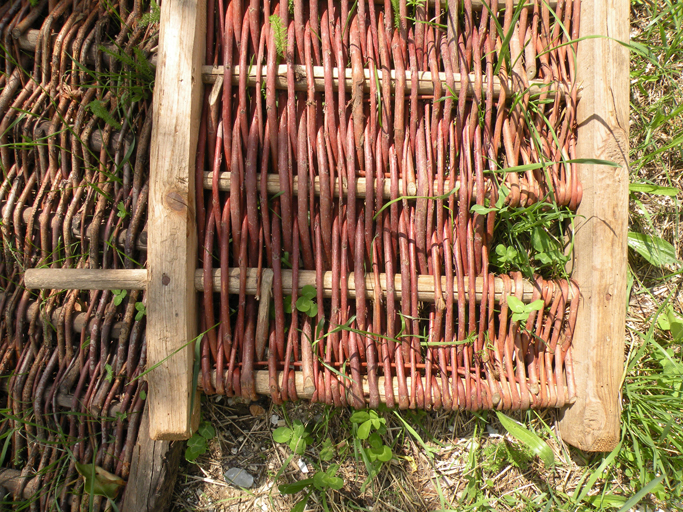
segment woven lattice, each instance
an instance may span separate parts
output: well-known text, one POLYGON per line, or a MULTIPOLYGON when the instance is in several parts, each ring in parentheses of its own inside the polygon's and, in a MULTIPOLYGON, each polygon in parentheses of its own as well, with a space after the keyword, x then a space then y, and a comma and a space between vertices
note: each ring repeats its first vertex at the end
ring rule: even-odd
MULTIPOLYGON (((156 42, 157 27, 140 24, 142 3, 108 5, 103 2, 63 0, 59 2, 3 2, 0 8, 0 31, 3 46, 0 79, 0 150, 3 179, 0 194, 2 209, 2 246, 0 268, 0 377, 3 414, 0 429, 4 440, 2 482, 18 502, 31 503, 31 510, 77 510, 89 507, 75 463, 93 464, 127 480, 148 384, 138 378, 146 367, 145 317, 139 314, 144 298, 140 292, 29 291, 23 287, 23 271, 28 268, 135 268, 145 264, 148 162, 152 118, 150 104, 154 70, 148 62, 156 42)), ((98 511, 107 500, 96 495, 93 508, 98 511)))
POLYGON ((197 159, 197 217, 203 269, 201 380, 205 391, 254 397, 258 370, 268 370, 273 401, 296 399, 301 390, 314 401, 359 407, 387 402, 388 406, 455 409, 560 407, 574 400, 571 345, 579 298, 577 286, 564 278, 495 274, 491 261, 497 205, 520 209, 539 202, 575 210, 582 195, 574 164, 575 113, 579 90, 573 74, 575 53, 580 1, 558 2, 552 11, 540 0, 522 6, 464 2, 310 2, 210 1, 206 53, 214 85, 206 89, 197 159), (508 297, 544 304, 522 321, 515 321, 508 297), (261 305, 268 300, 272 277, 272 305, 261 305))

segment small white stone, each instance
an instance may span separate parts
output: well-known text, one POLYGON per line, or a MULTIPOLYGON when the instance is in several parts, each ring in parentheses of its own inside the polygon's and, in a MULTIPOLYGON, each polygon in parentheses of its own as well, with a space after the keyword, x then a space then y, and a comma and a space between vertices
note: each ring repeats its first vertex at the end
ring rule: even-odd
POLYGON ((232 449, 231 447, 231 453, 234 455, 236 455, 238 452, 239 451, 237 447, 233 447, 232 449))
POLYGON ((249 473, 243 469, 239 468, 230 468, 225 474, 225 478, 227 482, 232 484, 238 487, 245 488, 251 488, 254 483, 254 477, 249 473))
POLYGON ((487 425, 486 428, 488 434, 492 437, 502 437, 499 433, 497 429, 490 425, 487 425))
POLYGON ((303 459, 299 459, 298 464, 299 467, 302 472, 302 473, 307 474, 309 473, 308 467, 303 459))
POLYGON ((279 416, 275 414, 273 414, 270 419, 270 421, 273 426, 277 426, 279 422, 279 416))

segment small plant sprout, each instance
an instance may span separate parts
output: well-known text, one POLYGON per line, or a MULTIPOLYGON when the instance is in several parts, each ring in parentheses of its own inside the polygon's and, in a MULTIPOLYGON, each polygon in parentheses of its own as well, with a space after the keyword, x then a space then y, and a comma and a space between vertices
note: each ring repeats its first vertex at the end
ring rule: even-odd
POLYGON ((376 411, 372 410, 368 410, 366 411, 357 411, 353 413, 350 419, 351 423, 357 425, 357 432, 356 436, 358 439, 367 440, 373 427, 382 434, 386 432, 386 420, 379 417, 376 411))
POLYGON ((354 441, 355 448, 360 454, 368 470, 368 478, 363 485, 363 489, 372 479, 378 475, 381 468, 384 463, 389 461, 394 457, 391 448, 383 443, 381 436, 387 432, 386 427, 386 419, 379 417, 376 411, 372 410, 357 411, 352 414, 350 420, 353 425, 354 441), (364 445, 362 441, 366 441, 368 445, 364 445))
POLYGON ((145 304, 141 302, 137 302, 135 305, 135 308, 137 312, 135 318, 136 321, 140 321, 146 314, 146 308, 145 304))
POLYGON ((530 303, 526 304, 516 297, 514 296, 507 296, 507 302, 509 307, 513 313, 512 318, 512 322, 523 322, 527 320, 532 311, 539 311, 543 309, 544 303, 542 299, 537 300, 530 303))
POLYGON ((277 486, 281 494, 295 494, 307 490, 306 495, 290 510, 293 512, 303 512, 309 499, 311 494, 315 491, 321 492, 322 496, 322 502, 326 505, 325 493, 329 490, 338 490, 342 488, 344 484, 343 479, 335 475, 340 467, 336 464, 331 464, 326 471, 317 471, 312 478, 305 479, 291 484, 284 484, 277 486))
POLYGON ((112 292, 114 296, 114 304, 115 306, 119 306, 123 301, 127 295, 127 291, 125 290, 112 290, 112 292))
POLYGON ((117 217, 123 220, 129 216, 129 214, 126 209, 123 201, 122 201, 117 204, 117 217))
POLYGON ((313 301, 317 294, 315 287, 311 285, 306 285, 301 289, 301 294, 298 298, 296 303, 296 307, 298 311, 305 313, 312 318, 316 316, 318 312, 318 306, 313 301))
POLYGON ((294 420, 292 424, 292 428, 286 427, 277 428, 273 433, 273 437, 274 441, 283 444, 287 443, 292 451, 293 452, 298 455, 303 455, 308 445, 312 444, 313 440, 311 437, 312 428, 309 424, 305 426, 300 420, 294 420))
POLYGON ((270 23, 273 29, 274 39, 278 55, 283 58, 287 50, 287 29, 284 24, 280 16, 276 14, 272 14, 269 18, 270 23))
POLYGON ((197 431, 188 441, 185 453, 185 457, 188 462, 193 462, 202 454, 206 453, 208 446, 208 441, 214 438, 216 434, 215 428, 209 422, 202 422, 197 431))

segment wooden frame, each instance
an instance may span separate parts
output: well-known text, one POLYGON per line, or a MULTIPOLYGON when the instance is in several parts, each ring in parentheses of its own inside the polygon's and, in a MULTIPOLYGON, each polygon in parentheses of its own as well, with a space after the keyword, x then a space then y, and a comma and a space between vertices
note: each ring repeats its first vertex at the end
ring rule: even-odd
POLYGON ((154 110, 154 123, 151 142, 148 238, 147 330, 149 367, 154 368, 149 376, 150 436, 154 439, 188 439, 196 427, 199 399, 192 397, 193 341, 197 334, 196 296, 193 279, 197 258, 197 243, 195 212, 194 172, 202 93, 201 69, 205 48, 206 6, 204 0, 176 0, 162 4, 154 110), (190 411, 193 400, 195 411, 190 411))
MULTIPOLYGON (((628 203, 628 49, 618 42, 629 40, 628 0, 606 0, 598 2, 583 2, 577 73, 583 88, 577 114, 578 126, 577 158, 605 159, 621 165, 617 168, 603 165, 578 165, 584 194, 578 213, 573 258, 574 276, 580 287, 582 297, 571 355, 575 369, 578 400, 563 411, 559 429, 565 441, 586 451, 609 451, 618 443, 624 342, 628 203)), ((201 107, 203 59, 206 16, 204 0, 179 0, 163 4, 154 108, 155 118, 152 143, 148 234, 148 270, 126 275, 127 281, 99 270, 97 276, 82 276, 78 288, 102 289, 121 288, 148 289, 148 358, 150 367, 149 436, 153 439, 187 439, 196 427, 198 399, 191 396, 193 355, 192 341, 197 334, 196 289, 202 289, 196 278, 197 244, 195 226, 195 156, 201 107)), ((74 277, 41 280, 40 272, 56 272, 52 270, 25 274, 28 287, 70 288, 74 277)))
POLYGON ((573 343, 572 354, 576 377, 577 401, 563 412, 559 427, 563 440, 585 451, 611 451, 618 443, 620 436, 620 388, 622 383, 626 300, 628 207, 629 95, 629 50, 618 42, 629 40, 629 0, 582 1, 580 38, 600 36, 579 41, 577 77, 583 84, 583 92, 577 115, 578 127, 577 158, 603 159, 618 163, 621 167, 617 168, 599 165, 579 165, 579 174, 584 193, 578 212, 573 259, 574 277, 579 285, 582 296, 573 343))

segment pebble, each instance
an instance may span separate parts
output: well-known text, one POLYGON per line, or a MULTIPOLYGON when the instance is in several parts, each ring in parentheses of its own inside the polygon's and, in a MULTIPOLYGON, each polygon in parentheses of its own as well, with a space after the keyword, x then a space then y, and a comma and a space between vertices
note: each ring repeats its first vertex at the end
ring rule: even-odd
POLYGON ((270 421, 273 426, 277 426, 279 421, 279 416, 275 414, 273 414, 270 419, 270 421))
POLYGON ((232 449, 231 447, 231 453, 234 455, 236 455, 239 451, 237 447, 233 447, 232 449))
POLYGON ((309 470, 306 464, 303 459, 299 459, 298 464, 299 467, 302 472, 302 473, 307 474, 309 473, 309 470))
POLYGON ((251 488, 254 483, 254 477, 249 473, 243 469, 234 467, 227 470, 225 474, 225 478, 227 482, 232 484, 237 487, 246 488, 251 488))
POLYGON ((502 437, 496 428, 490 425, 487 425, 486 428, 488 434, 492 437, 502 437))

